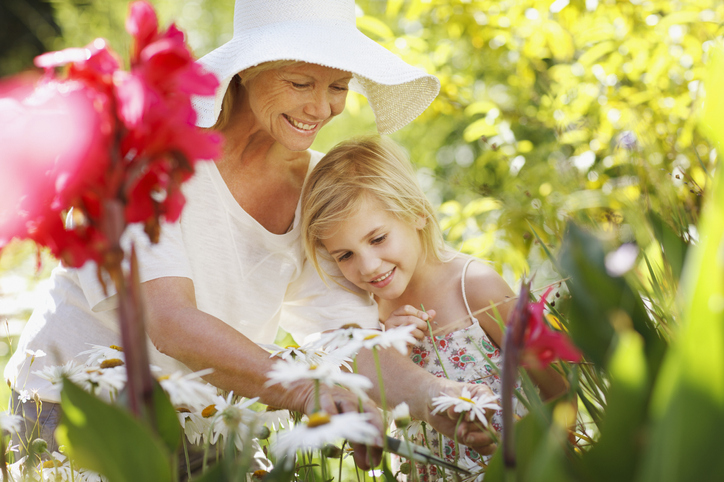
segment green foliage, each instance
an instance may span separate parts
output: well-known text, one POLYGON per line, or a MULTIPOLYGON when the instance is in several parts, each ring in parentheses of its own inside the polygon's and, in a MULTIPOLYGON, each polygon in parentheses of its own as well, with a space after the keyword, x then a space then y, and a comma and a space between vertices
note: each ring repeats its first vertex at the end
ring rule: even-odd
POLYGON ((147 424, 141 423, 120 407, 109 405, 66 380, 63 386, 61 397, 61 405, 63 412, 63 419, 55 434, 61 445, 65 445, 70 457, 77 461, 81 466, 103 474, 112 482, 136 482, 147 481, 152 482, 172 480, 170 452, 159 437, 153 433, 147 424))

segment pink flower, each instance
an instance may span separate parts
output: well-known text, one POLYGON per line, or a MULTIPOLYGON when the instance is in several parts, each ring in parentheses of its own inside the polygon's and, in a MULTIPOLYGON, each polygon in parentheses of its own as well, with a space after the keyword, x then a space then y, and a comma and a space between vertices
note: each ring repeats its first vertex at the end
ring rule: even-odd
POLYGON ((554 287, 550 287, 543 295, 539 301, 527 304, 527 325, 524 336, 524 344, 522 357, 523 365, 541 369, 546 367, 552 362, 559 359, 575 362, 581 361, 581 353, 570 341, 565 333, 551 329, 545 321, 543 316, 546 297, 554 287))

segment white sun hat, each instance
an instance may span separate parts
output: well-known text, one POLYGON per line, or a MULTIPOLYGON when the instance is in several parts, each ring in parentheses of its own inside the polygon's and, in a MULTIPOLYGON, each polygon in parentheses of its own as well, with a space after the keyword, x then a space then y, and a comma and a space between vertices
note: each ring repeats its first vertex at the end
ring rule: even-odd
POLYGON ((410 65, 356 29, 355 0, 236 0, 234 18, 234 34, 231 40, 198 60, 207 71, 214 73, 221 82, 215 96, 195 97, 192 102, 198 116, 197 126, 210 127, 217 121, 222 105, 222 101, 230 81, 238 72, 267 61, 294 60, 317 64, 353 73, 350 89, 364 95, 368 100, 375 115, 378 131, 382 134, 388 134, 403 127, 423 112, 439 93, 440 83, 436 77, 410 65))

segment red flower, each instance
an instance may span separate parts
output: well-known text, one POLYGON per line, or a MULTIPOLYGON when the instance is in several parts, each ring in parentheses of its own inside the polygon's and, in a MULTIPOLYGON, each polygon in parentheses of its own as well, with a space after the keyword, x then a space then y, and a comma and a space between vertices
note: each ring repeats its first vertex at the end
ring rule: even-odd
POLYGON ((537 368, 544 368, 557 359, 561 359, 574 362, 580 361, 581 353, 570 341, 565 333, 551 329, 544 320, 545 299, 553 288, 551 286, 536 303, 528 303, 527 308, 527 327, 524 335, 523 364, 537 368))
POLYGON ((143 222, 153 242, 157 238, 160 220, 176 221, 186 200, 181 192, 181 184, 190 178, 197 159, 215 159, 219 153, 220 137, 195 127, 196 114, 191 105, 190 95, 211 95, 219 84, 216 78, 197 65, 184 41, 184 34, 172 25, 165 31, 159 31, 157 17, 147 2, 134 2, 126 25, 134 40, 130 72, 120 70, 120 61, 101 38, 86 47, 47 53, 36 58, 35 64, 45 70, 45 76, 32 90, 26 85, 0 86, 0 157, 4 162, 4 174, 0 182, 0 249, 13 237, 30 238, 45 246, 71 266, 79 266, 89 259, 103 263, 105 253, 114 247, 125 225, 132 222, 143 222), (63 228, 62 217, 72 206, 79 223, 63 228), (123 215, 115 215, 109 225, 109 204, 120 204, 123 215))

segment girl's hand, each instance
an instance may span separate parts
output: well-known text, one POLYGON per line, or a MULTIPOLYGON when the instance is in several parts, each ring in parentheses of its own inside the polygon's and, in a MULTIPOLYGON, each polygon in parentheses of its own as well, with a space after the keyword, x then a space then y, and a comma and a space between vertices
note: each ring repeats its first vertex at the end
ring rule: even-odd
POLYGON ((417 340, 423 340, 428 333, 428 328, 427 321, 434 319, 436 313, 433 309, 424 312, 410 305, 404 305, 393 312, 383 324, 386 330, 408 325, 413 325, 417 328, 410 334, 417 340))

